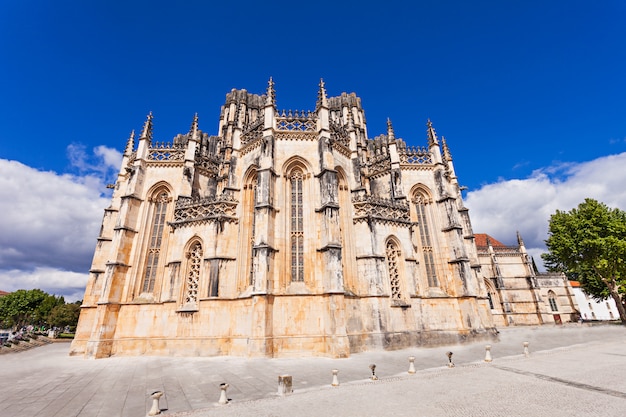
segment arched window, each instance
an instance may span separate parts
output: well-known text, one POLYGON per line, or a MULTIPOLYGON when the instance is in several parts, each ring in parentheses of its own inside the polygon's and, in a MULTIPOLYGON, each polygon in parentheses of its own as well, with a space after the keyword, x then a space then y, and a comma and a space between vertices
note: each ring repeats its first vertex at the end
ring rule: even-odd
POLYGON ((156 198, 150 200, 151 202, 152 216, 150 226, 150 232, 147 252, 145 264, 145 270, 142 288, 142 292, 147 293, 153 292, 156 280, 157 272, 161 250, 167 210, 167 206, 170 201, 167 191, 161 191, 157 193, 156 198))
POLYGON ((548 294, 549 303, 552 311, 555 312, 559 311, 558 310, 558 306, 556 300, 556 296, 554 292, 553 291, 549 291, 548 294))
POLYGON ((201 242, 195 242, 191 247, 187 255, 187 271, 185 297, 185 304, 197 304, 198 298, 198 289, 200 277, 202 257, 203 252, 201 242))
POLYGON ((417 194, 414 200, 416 211, 421 245, 429 287, 436 287, 439 285, 436 273, 430 227, 430 205, 428 204, 429 200, 422 194, 417 194))
POLYGON ((289 177, 290 185, 290 215, 291 219, 290 226, 291 254, 291 282, 304 282, 304 238, 303 215, 303 173, 298 167, 291 172, 289 177))
POLYGON ((400 277, 400 267, 399 265, 401 257, 400 256, 400 252, 395 243, 391 240, 389 240, 386 245, 386 257, 389 275, 390 282, 391 296, 392 300, 402 300, 402 295, 400 277))
POLYGON ((485 279, 484 282, 486 287, 487 297, 489 304, 490 309, 495 309, 496 303, 498 299, 498 297, 495 288, 493 284, 489 279, 485 279))
POLYGON ((254 277, 254 248, 256 232, 256 227, 255 208, 259 200, 257 195, 258 191, 258 185, 257 187, 258 178, 256 173, 255 173, 249 177, 244 187, 245 191, 245 200, 244 204, 245 210, 244 214, 245 218, 244 225, 245 229, 242 234, 242 238, 246 239, 248 259, 247 264, 247 272, 248 276, 247 281, 247 285, 252 285, 254 277), (247 239, 244 237, 247 232, 247 239))

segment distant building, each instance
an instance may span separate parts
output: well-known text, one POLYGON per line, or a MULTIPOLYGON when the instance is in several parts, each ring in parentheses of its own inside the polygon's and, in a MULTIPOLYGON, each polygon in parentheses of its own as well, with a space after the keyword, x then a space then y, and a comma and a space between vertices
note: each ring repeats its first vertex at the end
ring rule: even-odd
POLYGON ((5 296, 11 293, 9 292, 8 292, 0 290, 0 297, 5 296))
POLYGON ((581 316, 583 320, 593 320, 604 321, 619 320, 619 312, 616 306, 615 301, 611 298, 601 301, 597 301, 585 293, 580 286, 579 281, 570 281, 574 296, 581 316))
POLYGON ((188 133, 176 135, 171 142, 154 142, 152 114, 148 118, 136 144, 133 133, 127 142, 110 206, 105 211, 71 353, 99 358, 114 355, 226 355, 267 356, 314 355, 340 357, 371 348, 393 349, 492 337, 494 325, 467 209, 464 205, 448 146, 428 121, 425 146, 409 146, 395 134, 390 120, 385 134, 369 138, 361 100, 353 93, 329 98, 321 82, 314 111, 278 111, 271 79, 264 96, 233 88, 220 112, 217 136, 202 132, 195 116, 188 133))
POLYGON ((518 246, 507 246, 487 234, 475 234, 476 242, 481 268, 481 275, 488 289, 489 303, 494 322, 498 326, 521 325, 537 325, 549 323, 561 324, 562 322, 577 321, 576 301, 573 296, 572 289, 565 275, 560 273, 538 273, 534 267, 532 259, 527 253, 521 235, 517 236, 518 246))

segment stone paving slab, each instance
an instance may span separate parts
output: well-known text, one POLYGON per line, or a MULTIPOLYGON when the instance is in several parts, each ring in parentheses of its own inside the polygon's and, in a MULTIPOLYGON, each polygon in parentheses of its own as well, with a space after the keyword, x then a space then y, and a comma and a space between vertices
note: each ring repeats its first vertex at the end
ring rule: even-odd
POLYGON ((230 357, 203 358, 161 357, 118 357, 96 360, 68 356, 69 344, 53 344, 23 352, 0 356, 0 417, 51 417, 146 416, 151 406, 150 394, 158 389, 165 393, 160 402, 164 414, 175 416, 226 416, 243 415, 276 416, 306 416, 310 415, 365 416, 381 414, 439 416, 624 416, 626 410, 626 327, 610 325, 601 326, 572 325, 502 329, 499 341, 491 343, 492 363, 484 363, 485 343, 427 348, 414 348, 391 352, 375 351, 356 354, 347 359, 307 358, 253 359, 230 357), (294 394, 282 397, 277 395, 277 377, 282 374, 293 375, 294 394), (222 381, 229 383, 228 397, 232 400, 226 405, 217 405, 222 381), (339 369, 340 387, 330 387, 332 369, 339 369), (415 356, 416 374, 411 377, 408 373, 408 356, 415 356), (446 368, 448 350, 454 351, 455 368, 446 368), (522 354, 524 341, 530 341, 531 356, 525 359, 522 354), (369 380, 371 363, 376 363, 377 383, 369 380))

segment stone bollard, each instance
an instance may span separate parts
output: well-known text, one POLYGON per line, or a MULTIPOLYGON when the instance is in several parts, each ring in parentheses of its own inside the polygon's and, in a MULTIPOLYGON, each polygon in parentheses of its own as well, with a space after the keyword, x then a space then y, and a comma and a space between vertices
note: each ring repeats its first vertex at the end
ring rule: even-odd
POLYGON ((487 345, 485 346, 486 354, 485 352, 485 357, 484 361, 487 362, 491 362, 492 360, 491 351, 490 353, 491 347, 491 345, 487 345))
POLYGON ((414 366, 415 358, 414 356, 410 356, 409 359, 409 368, 408 373, 410 374, 414 374, 416 373, 415 364, 414 366))
POLYGON ((529 342, 525 341, 523 344, 524 350, 523 348, 523 353, 525 357, 529 357, 529 342))
POLYGON ((453 352, 450 351, 446 353, 446 354, 448 358, 448 365, 446 365, 450 368, 453 368, 455 366, 452 360, 453 352))
POLYGON ((378 378, 375 373, 376 365, 374 364, 372 364, 368 366, 371 370, 372 371, 372 375, 370 377, 371 380, 378 380, 378 378))
POLYGON ((153 398, 152 407, 148 413, 148 416, 153 416, 161 414, 161 412, 159 404, 159 400, 163 394, 163 392, 161 391, 156 391, 151 394, 151 396, 152 400, 153 398))
POLYGON ((339 386, 338 376, 338 372, 339 372, 337 369, 333 369, 332 372, 333 377, 332 380, 331 386, 335 387, 339 386))
POLYGON ((229 384, 225 383, 221 383, 220 386, 221 392, 220 397, 217 403, 221 405, 228 404, 228 400, 226 392, 228 387, 229 387, 229 384))
POLYGON ((292 376, 288 375, 282 375, 278 376, 278 395, 284 396, 285 395, 290 394, 293 392, 292 385, 292 376))

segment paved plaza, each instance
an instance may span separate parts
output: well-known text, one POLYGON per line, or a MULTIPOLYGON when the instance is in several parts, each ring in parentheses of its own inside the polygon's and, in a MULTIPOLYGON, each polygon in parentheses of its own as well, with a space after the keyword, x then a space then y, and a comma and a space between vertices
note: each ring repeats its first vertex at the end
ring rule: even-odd
POLYGON ((218 416, 385 416, 625 416, 626 407, 626 328, 618 325, 576 325, 507 328, 500 331, 499 340, 491 343, 492 362, 485 362, 485 343, 360 353, 346 359, 310 358, 252 359, 229 357, 199 358, 165 357, 118 357, 96 360, 68 356, 69 343, 57 343, 19 353, 0 355, 0 417, 147 416, 152 403, 149 395, 156 390, 165 392, 159 403, 164 415, 183 417, 218 416), (278 396, 278 376, 286 374, 293 377, 293 394, 278 396), (218 405, 221 383, 228 383, 228 405, 218 405), (408 374, 408 356, 415 356, 415 375, 408 374), (331 387, 333 368, 338 370, 339 387, 331 387), (453 351, 454 368, 447 368, 447 351, 453 351), (370 364, 376 364, 377 381, 370 380, 370 364), (529 341, 530 357, 523 356, 523 341, 529 341))

